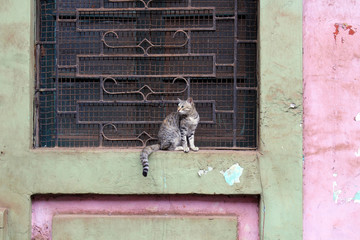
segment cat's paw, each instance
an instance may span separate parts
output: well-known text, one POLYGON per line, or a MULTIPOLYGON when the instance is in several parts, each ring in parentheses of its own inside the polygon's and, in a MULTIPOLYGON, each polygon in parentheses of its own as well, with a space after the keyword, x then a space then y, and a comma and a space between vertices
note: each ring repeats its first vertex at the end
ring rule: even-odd
POLYGON ((200 150, 199 149, 198 147, 192 147, 191 150, 196 152, 200 150))
POLYGON ((176 147, 174 150, 177 151, 183 151, 185 149, 181 146, 176 147))
POLYGON ((184 147, 184 152, 187 153, 190 151, 189 147, 184 147))

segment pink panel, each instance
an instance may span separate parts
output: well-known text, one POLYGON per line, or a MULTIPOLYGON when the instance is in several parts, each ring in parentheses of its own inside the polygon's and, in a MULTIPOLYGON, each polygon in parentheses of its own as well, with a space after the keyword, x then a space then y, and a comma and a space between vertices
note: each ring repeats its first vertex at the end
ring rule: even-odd
POLYGON ((360 239, 360 146, 360 74, 360 2, 355 0, 328 0, 324 1, 312 0, 304 0, 304 23, 303 28, 304 60, 304 153, 305 157, 304 174, 304 240, 353 239, 360 239))
POLYGON ((51 235, 52 217, 56 214, 106 214, 110 215, 123 214, 149 214, 159 215, 163 214, 194 215, 236 215, 238 219, 238 239, 259 240, 258 211, 258 197, 211 196, 195 195, 197 196, 173 195, 151 196, 152 195, 125 196, 83 195, 85 196, 37 196, 33 198, 32 207, 32 238, 37 239, 51 240, 51 235))

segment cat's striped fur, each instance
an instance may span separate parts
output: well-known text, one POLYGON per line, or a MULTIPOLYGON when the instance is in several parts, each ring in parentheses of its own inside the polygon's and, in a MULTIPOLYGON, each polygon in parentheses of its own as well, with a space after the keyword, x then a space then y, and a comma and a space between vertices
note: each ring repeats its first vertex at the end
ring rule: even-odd
POLYGON ((179 102, 177 111, 170 114, 165 118, 161 125, 158 133, 158 137, 159 143, 154 145, 148 146, 143 149, 140 155, 140 159, 142 163, 143 167, 143 176, 146 177, 148 173, 149 169, 149 163, 148 158, 151 153, 160 150, 180 150, 185 152, 189 152, 189 146, 192 151, 197 151, 200 149, 194 145, 194 135, 195 131, 200 119, 199 115, 196 110, 194 102, 192 98, 188 98, 188 99, 184 101, 179 99, 179 102))

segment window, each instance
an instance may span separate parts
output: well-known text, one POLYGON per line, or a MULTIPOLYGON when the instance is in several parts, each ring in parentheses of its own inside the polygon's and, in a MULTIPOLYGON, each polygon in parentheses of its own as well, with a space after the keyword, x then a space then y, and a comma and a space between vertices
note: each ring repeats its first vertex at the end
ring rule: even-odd
POLYGON ((155 142, 158 129, 165 116, 176 109, 177 98, 186 99, 189 95, 194 98, 201 120, 197 130, 196 141, 198 147, 212 149, 256 149, 257 142, 257 0, 226 0, 220 1, 190 0, 175 0, 171 1, 157 0, 139 1, 121 0, 39 0, 37 20, 37 68, 35 97, 36 101, 36 116, 35 147, 140 147, 155 142))

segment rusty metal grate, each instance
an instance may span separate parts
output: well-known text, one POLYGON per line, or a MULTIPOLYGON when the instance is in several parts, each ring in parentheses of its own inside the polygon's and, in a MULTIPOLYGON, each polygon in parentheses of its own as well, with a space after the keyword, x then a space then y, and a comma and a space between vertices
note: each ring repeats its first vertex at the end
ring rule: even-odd
POLYGON ((35 147, 141 147, 155 141, 158 129, 165 116, 176 109, 177 99, 192 96, 195 100, 201 119, 196 136, 196 142, 199 147, 214 149, 256 149, 257 136, 257 0, 220 0, 213 1, 199 0, 48 0, 37 0, 37 31, 36 54, 37 59, 35 100, 36 106, 35 147))

